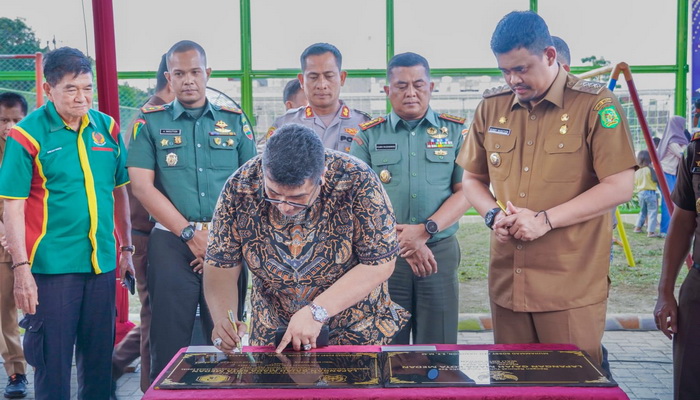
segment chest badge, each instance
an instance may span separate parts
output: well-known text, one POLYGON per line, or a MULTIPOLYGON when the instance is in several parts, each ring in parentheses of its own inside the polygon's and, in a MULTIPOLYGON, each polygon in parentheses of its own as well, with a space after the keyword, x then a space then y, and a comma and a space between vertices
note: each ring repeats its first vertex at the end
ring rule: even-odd
POLYGON ((379 175, 381 182, 386 183, 390 183, 392 178, 392 176, 390 172, 386 169, 385 169, 381 171, 379 175))
POLYGON ((215 131, 222 134, 230 134, 231 130, 229 129, 225 129, 229 126, 222 120, 219 120, 219 121, 215 123, 215 131))
POLYGON ((167 139, 162 139, 160 143, 162 147, 168 146, 169 144, 169 140, 167 139))
POLYGON ((173 153, 170 153, 166 155, 166 164, 171 167, 177 165, 178 161, 178 159, 177 154, 173 153))
POLYGON ((505 124, 507 122, 507 118, 505 116, 501 116, 498 121, 501 124, 505 124))
POLYGON ((696 200, 696 212, 699 213, 700 213, 700 198, 696 200))
POLYGON ((499 154, 497 153, 492 153, 489 157, 489 159, 492 165, 496 167, 500 166, 501 164, 501 158, 499 154))
POLYGON ((221 145, 222 142, 220 138, 216 137, 218 138, 214 138, 214 143, 217 145, 221 145))
POLYGON ((232 147, 234 144, 234 140, 232 139, 228 139, 226 143, 227 145, 232 147))
POLYGON ((561 116, 561 121, 565 122, 569 120, 569 115, 566 113, 561 116))
POLYGON ((568 126, 565 124, 560 127, 559 133, 563 135, 567 133, 568 131, 568 126))
POLYGON ((182 144, 182 137, 180 136, 176 136, 172 139, 174 140, 174 144, 182 144))
POLYGON ((105 138, 101 133, 97 132, 93 132, 92 137, 94 143, 99 146, 102 146, 106 143, 105 138))
POLYGON ((447 128, 443 126, 439 132, 435 127, 428 127, 426 131, 431 138, 438 139, 442 139, 447 137, 447 128))
POLYGON ((434 153, 436 156, 443 156, 447 155, 447 151, 443 150, 435 150, 434 153))

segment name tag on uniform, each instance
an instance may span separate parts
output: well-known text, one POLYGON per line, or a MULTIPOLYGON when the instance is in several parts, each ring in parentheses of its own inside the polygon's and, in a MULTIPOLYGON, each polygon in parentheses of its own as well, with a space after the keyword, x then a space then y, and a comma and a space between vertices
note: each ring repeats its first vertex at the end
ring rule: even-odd
POLYGON ((500 135, 506 135, 506 136, 510 135, 511 131, 510 129, 494 127, 495 126, 490 126, 488 129, 488 133, 492 133, 500 135))
POLYGON ((700 174, 700 167, 695 166, 697 167, 692 167, 691 172, 693 174, 700 174))
POLYGON ((181 129, 161 129, 160 132, 161 135, 180 135, 181 133, 181 129))
POLYGON ((379 151, 380 150, 396 150, 397 148, 397 144, 375 144, 375 150, 379 151))

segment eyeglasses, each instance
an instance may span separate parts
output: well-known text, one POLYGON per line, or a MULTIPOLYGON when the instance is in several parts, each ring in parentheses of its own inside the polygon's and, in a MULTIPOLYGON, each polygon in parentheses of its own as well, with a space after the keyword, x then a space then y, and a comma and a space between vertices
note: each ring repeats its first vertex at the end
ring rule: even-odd
POLYGON ((298 203, 290 201, 274 199, 268 197, 267 194, 265 184, 265 178, 263 178, 263 199, 267 202, 274 204, 286 204, 293 207, 302 209, 306 209, 310 207, 311 203, 314 199, 317 192, 320 191, 321 186, 320 183, 316 186, 314 191, 311 195, 307 204, 298 203))

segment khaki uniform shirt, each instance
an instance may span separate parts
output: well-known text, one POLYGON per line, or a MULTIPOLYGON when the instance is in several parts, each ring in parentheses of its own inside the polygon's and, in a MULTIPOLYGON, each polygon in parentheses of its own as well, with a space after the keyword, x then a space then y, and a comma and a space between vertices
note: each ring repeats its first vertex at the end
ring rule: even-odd
MULTIPOLYGON (((399 224, 421 224, 431 217, 453 193, 452 186, 461 182, 463 171, 461 167, 455 164, 455 158, 462 146, 464 126, 464 119, 444 114, 439 115, 430 108, 413 130, 394 112, 361 125, 361 131, 355 138, 350 153, 370 165, 379 176, 390 198, 399 224)), ((443 229, 427 242, 435 242, 453 235, 459 229, 457 223, 443 229)))
MULTIPOLYGON (((571 200, 599 183, 601 179, 634 167, 636 162, 627 121, 615 96, 602 84, 580 80, 560 69, 558 75, 544 98, 531 111, 518 101, 514 93, 507 87, 485 92, 484 99, 477 108, 466 143, 456 161, 469 172, 489 176, 497 200, 535 211, 546 210, 571 200)), ((502 244, 492 238, 489 279, 490 298, 498 305, 519 312, 534 312, 564 310, 599 303, 607 298, 610 245, 612 232, 611 212, 584 222, 552 230, 531 243, 514 240, 502 244)))
POLYGON ((700 163, 700 145, 700 133, 695 133, 693 139, 688 146, 684 155, 679 164, 676 185, 672 194, 672 199, 675 204, 682 209, 688 211, 695 211, 695 215, 696 225, 694 234, 693 255, 693 262, 700 265, 700 163))
POLYGON ((208 102, 198 119, 191 118, 183 106, 177 100, 163 106, 143 108, 139 118, 145 122, 135 128, 136 134, 130 143, 127 166, 155 170, 154 186, 168 198, 183 217, 192 222, 206 222, 211 221, 215 205, 224 184, 228 178, 237 168, 257 154, 252 132, 246 118, 240 109, 217 106, 208 102))
POLYGON ((349 108, 341 99, 341 106, 331 123, 327 127, 323 122, 321 118, 315 114, 310 106, 306 106, 295 109, 288 110, 286 114, 276 120, 268 131, 265 137, 266 139, 270 137, 278 127, 290 123, 297 123, 308 127, 314 130, 320 137, 325 147, 331 149, 348 153, 350 149, 354 135, 358 133, 358 125, 370 120, 370 116, 362 111, 349 108))

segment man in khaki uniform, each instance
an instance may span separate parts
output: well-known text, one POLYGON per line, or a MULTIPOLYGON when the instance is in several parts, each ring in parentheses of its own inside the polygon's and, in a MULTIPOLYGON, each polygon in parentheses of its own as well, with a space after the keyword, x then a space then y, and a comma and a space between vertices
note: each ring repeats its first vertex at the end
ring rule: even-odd
POLYGON ((364 112, 351 108, 339 99, 340 91, 345 82, 347 72, 342 71, 342 55, 336 47, 327 43, 316 43, 305 49, 300 58, 302 74, 297 75, 308 101, 308 105, 287 111, 283 116, 277 119, 267 132, 266 138, 272 135, 277 128, 284 124, 295 123, 311 128, 318 134, 326 148, 349 153, 354 135, 358 133, 358 125, 370 120, 370 116, 364 112))
POLYGON ((635 159, 627 123, 618 100, 602 84, 580 80, 568 74, 556 62, 557 55, 546 24, 538 14, 527 12, 511 12, 500 21, 491 39, 491 46, 508 86, 485 92, 484 99, 478 107, 467 140, 456 162, 465 168, 463 189, 468 199, 485 218, 487 225, 493 229, 489 279, 495 343, 572 343, 591 354, 597 362, 601 362, 601 341, 605 324, 611 232, 611 208, 632 198, 635 159), (498 207, 496 199, 508 204, 505 212, 498 207))

